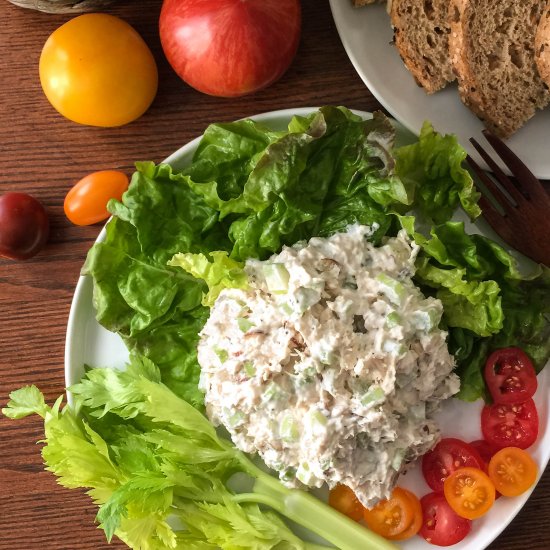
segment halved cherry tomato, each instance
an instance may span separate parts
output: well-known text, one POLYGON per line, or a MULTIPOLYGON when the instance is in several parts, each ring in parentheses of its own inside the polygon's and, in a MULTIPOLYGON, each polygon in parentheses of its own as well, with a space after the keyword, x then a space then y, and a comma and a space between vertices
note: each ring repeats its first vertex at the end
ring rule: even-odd
POLYGON ((77 225, 90 225, 106 219, 110 216, 106 205, 110 199, 114 198, 120 201, 129 184, 128 177, 122 172, 110 170, 105 170, 92 173, 78 181, 67 194, 64 203, 64 210, 67 217, 71 222, 77 225))
POLYGON ((465 467, 455 471, 445 480, 444 487, 445 498, 451 507, 458 515, 467 519, 475 519, 484 515, 493 505, 495 498, 495 486, 489 477, 481 470, 477 468, 465 467))
POLYGON ((466 537, 471 529, 471 521, 457 515, 452 509, 446 500, 443 494, 437 493, 429 493, 420 499, 423 515, 422 525, 419 534, 429 543, 440 546, 449 546, 458 543, 466 537))
MULTIPOLYGON (((483 439, 470 442, 470 445, 477 450, 485 464, 484 470, 487 474, 488 465, 492 457, 499 449, 495 447, 483 439)), ((500 492, 496 491, 495 500, 500 498, 502 496, 500 492)))
POLYGON ((489 464, 488 469, 489 476, 500 493, 506 496, 516 496, 521 494, 530 488, 536 481, 538 470, 537 464, 526 451, 516 447, 507 447, 499 451, 494 455, 489 464))
POLYGON ((529 399, 523 403, 513 404, 496 404, 484 406, 481 417, 481 426, 483 435, 487 442, 500 449, 505 447, 514 446, 523 449, 527 448, 533 444, 536 440, 538 435, 538 415, 533 399, 529 399))
POLYGON ((422 471, 425 479, 430 488, 437 492, 443 492, 443 485, 445 480, 451 473, 460 468, 468 466, 483 469, 484 463, 477 451, 469 444, 461 440, 454 438, 444 438, 430 451, 423 456, 422 463, 422 471))
POLYGON ((403 533, 413 524, 415 509, 407 493, 409 493, 397 486, 393 491, 389 499, 381 501, 371 509, 364 508, 364 519, 370 529, 384 537, 388 538, 397 536, 403 533))
POLYGON ((498 447, 495 447, 485 440, 484 439, 480 439, 471 442, 468 444, 476 450, 486 465, 487 465, 494 454, 499 450, 498 447))
POLYGON ((402 541, 411 538, 418 533, 422 525, 422 510, 420 502, 414 493, 404 488, 400 488, 408 498, 413 510, 413 520, 409 527, 399 534, 386 537, 391 540, 402 541))
POLYGON ((329 493, 329 497, 328 499, 329 505, 345 515, 358 522, 363 516, 363 506, 350 488, 344 485, 336 485, 329 493))
POLYGON ((490 354, 486 362, 484 374, 489 391, 495 403, 502 403, 507 404, 523 402, 532 397, 537 389, 537 379, 536 372, 530 359, 520 348, 510 347, 497 350, 490 354))

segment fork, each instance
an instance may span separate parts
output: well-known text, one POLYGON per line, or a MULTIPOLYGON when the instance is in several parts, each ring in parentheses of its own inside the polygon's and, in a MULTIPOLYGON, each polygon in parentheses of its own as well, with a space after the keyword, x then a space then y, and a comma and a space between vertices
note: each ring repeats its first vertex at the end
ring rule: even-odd
POLYGON ((469 138, 472 144, 493 172, 494 180, 468 155, 467 162, 483 183, 495 202, 502 210, 502 214, 486 196, 482 195, 479 201, 484 217, 488 223, 502 239, 518 251, 535 261, 550 266, 550 196, 539 181, 519 158, 509 148, 504 142, 486 130, 482 130, 486 139, 513 175, 514 179, 507 176, 499 166, 474 138, 469 138))

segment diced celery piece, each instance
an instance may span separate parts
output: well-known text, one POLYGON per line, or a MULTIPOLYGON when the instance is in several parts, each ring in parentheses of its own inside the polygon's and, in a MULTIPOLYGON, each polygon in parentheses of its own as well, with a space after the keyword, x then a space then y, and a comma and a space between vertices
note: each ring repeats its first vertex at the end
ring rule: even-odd
POLYGON ((381 273, 376 276, 376 280, 380 283, 383 294, 387 296, 390 301, 395 304, 400 304, 402 300, 406 293, 406 288, 402 283, 388 275, 384 273, 381 273))
POLYGON ((420 310, 413 312, 411 318, 411 322, 417 330, 429 332, 438 326, 441 319, 442 311, 438 308, 434 307, 430 307, 425 310, 420 310))
POLYGON ((286 468, 280 472, 280 479, 288 482, 293 481, 296 477, 296 469, 292 467, 287 467, 289 468, 286 468))
POLYGON ((403 449, 398 449, 395 454, 392 461, 391 466, 395 471, 399 471, 405 455, 405 450, 403 449))
POLYGON ((298 307, 299 312, 303 313, 313 305, 317 303, 320 299, 321 295, 320 291, 310 288, 305 287, 301 287, 296 290, 295 297, 298 307))
POLYGON ((280 399, 284 394, 284 392, 280 386, 274 382, 270 382, 265 391, 263 397, 265 401, 280 399))
POLYGON ((390 329, 401 324, 401 317, 396 311, 392 311, 394 312, 389 313, 386 318, 386 327, 390 329))
POLYGON ((282 439, 288 442, 293 442, 299 439, 300 432, 298 424, 290 413, 286 413, 282 419, 279 432, 282 439))
POLYGON ((311 471, 309 464, 305 462, 300 463, 296 472, 296 478, 306 485, 312 485, 317 479, 315 475, 311 471))
POLYGON ((328 420, 322 412, 318 410, 313 410, 315 411, 310 412, 309 417, 310 424, 313 432, 316 433, 318 430, 323 432, 326 431, 326 427, 328 423, 328 420))
POLYGON ((399 356, 404 354, 408 349, 402 344, 394 340, 386 340, 383 344, 382 348, 384 352, 394 355, 399 356))
POLYGON ((237 319, 237 323, 240 330, 244 333, 246 333, 251 328, 255 326, 252 322, 245 318, 238 317, 240 318, 237 319))
POLYGON ((234 428, 238 426, 239 424, 243 423, 246 418, 246 415, 240 411, 231 409, 225 409, 227 423, 229 427, 234 428))
POLYGON ((229 355, 227 351, 227 350, 220 348, 214 348, 214 351, 222 363, 223 363, 228 360, 229 355))
POLYGON ((262 265, 262 268, 268 290, 275 294, 285 294, 288 290, 288 284, 290 276, 288 271, 283 263, 267 263, 262 265))
POLYGON ((385 392, 380 386, 376 385, 370 388, 363 396, 360 401, 363 406, 366 406, 380 401, 385 398, 385 392))
POLYGON ((292 315, 294 312, 294 311, 291 306, 287 302, 283 302, 283 303, 279 305, 280 309, 285 313, 288 315, 292 315))
POLYGON ((422 420, 426 418, 426 403, 424 402, 420 402, 415 405, 410 407, 409 410, 412 416, 418 420, 422 420))
POLYGON ((255 376, 256 372, 256 368, 252 362, 248 361, 243 364, 243 368, 247 375, 251 377, 255 376))

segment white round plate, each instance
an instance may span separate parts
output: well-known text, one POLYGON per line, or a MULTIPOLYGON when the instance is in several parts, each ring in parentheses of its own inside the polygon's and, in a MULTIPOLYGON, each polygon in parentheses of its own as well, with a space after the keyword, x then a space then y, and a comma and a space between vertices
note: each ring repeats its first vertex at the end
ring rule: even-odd
MULTIPOLYGON (((428 95, 416 83, 406 68, 392 42, 393 34, 385 5, 371 5, 360 8, 354 8, 351 0, 329 0, 338 32, 349 57, 357 72, 371 92, 390 113, 409 130, 418 134, 424 121, 429 120, 439 132, 456 134, 461 144, 482 166, 486 166, 468 140, 474 136, 491 150, 480 133, 484 126, 471 111, 463 105, 459 98, 456 83, 451 84, 444 89, 432 95, 428 95)), ((548 130, 550 126, 550 109, 540 111, 507 141, 508 145, 526 164, 539 179, 550 179, 550 156, 548 146, 548 130)))
MULTIPOLYGON (((81 276, 75 290, 68 321, 65 354, 65 379, 67 387, 79 382, 84 372, 84 366, 122 368, 128 357, 128 352, 119 336, 106 330, 97 323, 92 302, 92 278, 81 276)), ((517 514, 529 496, 530 492, 519 497, 499 499, 485 517, 474 522, 472 531, 463 542, 452 547, 457 550, 481 550, 493 541, 517 514)), ((444 404, 438 418, 443 436, 460 438, 469 441, 481 438, 480 425, 480 413, 483 402, 466 403, 453 398, 444 404)), ((530 450, 542 473, 550 458, 550 432, 547 427, 549 415, 547 397, 550 390, 549 366, 539 376, 539 386, 535 399, 540 417, 540 437, 530 450)), ((250 118, 264 122, 274 129, 285 129, 292 115, 306 115, 316 109, 310 108, 299 108, 261 114, 250 118)), ((417 465, 399 480, 399 484, 410 489, 419 497, 431 491, 423 480, 419 466, 417 465)), ((189 163, 200 139, 197 138, 165 159, 177 170, 189 163)), ((414 538, 399 544, 404 550, 434 550, 432 546, 419 537, 414 538)), ((413 136, 397 124, 399 143, 409 143, 413 136)), ((469 226, 469 232, 489 233, 485 227, 476 224, 469 226)), ((105 228, 99 234, 97 241, 103 241, 105 233, 105 228)), ((365 118, 370 118, 372 114, 355 111, 365 118)))

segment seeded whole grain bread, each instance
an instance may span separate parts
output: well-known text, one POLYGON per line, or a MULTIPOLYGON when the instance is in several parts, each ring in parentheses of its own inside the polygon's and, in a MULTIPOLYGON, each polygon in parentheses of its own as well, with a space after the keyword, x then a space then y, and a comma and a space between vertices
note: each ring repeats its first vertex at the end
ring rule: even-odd
POLYGON ((535 36, 535 59, 538 71, 540 76, 547 86, 550 86, 550 2, 547 2, 540 19, 535 36))
POLYGON ((404 63, 417 82, 421 86, 430 94, 442 89, 450 82, 456 79, 449 59, 448 38, 450 30, 448 22, 448 12, 449 0, 393 0, 391 7, 391 22, 394 29, 394 42, 404 63))
POLYGON ((459 92, 462 100, 485 124, 496 135, 506 138, 520 128, 537 110, 546 106, 550 100, 550 95, 538 73, 535 61, 535 32, 545 3, 540 0, 451 0, 449 16, 451 31, 449 42, 451 62, 458 79, 459 92))

